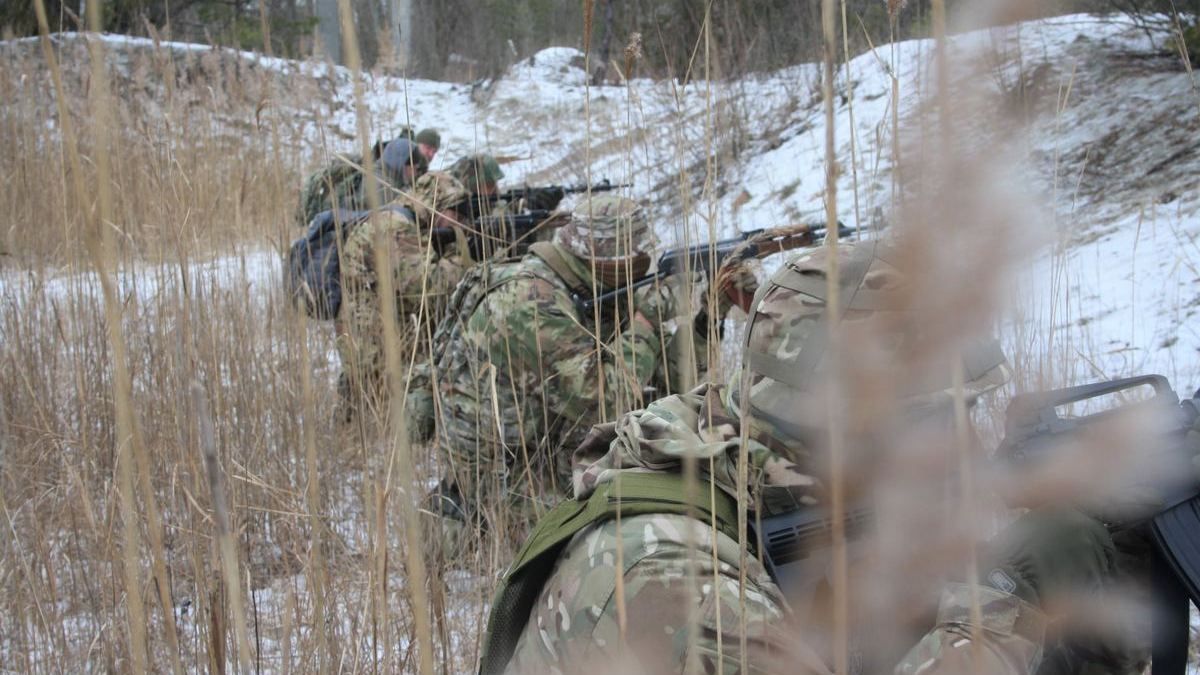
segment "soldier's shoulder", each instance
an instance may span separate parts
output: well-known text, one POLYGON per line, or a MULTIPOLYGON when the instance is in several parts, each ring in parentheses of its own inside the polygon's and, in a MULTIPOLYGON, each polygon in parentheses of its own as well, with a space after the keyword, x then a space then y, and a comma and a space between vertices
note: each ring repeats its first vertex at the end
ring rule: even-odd
POLYGON ((494 264, 488 275, 487 283, 491 287, 488 294, 490 298, 519 298, 523 301, 533 302, 539 305, 551 304, 560 300, 570 301, 570 292, 565 283, 542 261, 534 256, 527 256, 520 259, 494 264))

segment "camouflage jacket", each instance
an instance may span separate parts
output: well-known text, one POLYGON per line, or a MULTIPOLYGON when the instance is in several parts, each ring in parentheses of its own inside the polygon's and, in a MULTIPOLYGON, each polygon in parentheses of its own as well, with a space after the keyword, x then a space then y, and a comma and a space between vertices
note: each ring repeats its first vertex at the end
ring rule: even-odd
MULTIPOLYGON (((462 322, 448 330, 444 323, 440 330, 452 335, 437 365, 436 381, 440 400, 440 441, 460 475, 484 465, 503 473, 504 462, 523 456, 552 462, 560 449, 575 447, 593 424, 640 405, 642 390, 658 366, 660 344, 657 334, 636 323, 621 331, 614 325, 602 325, 593 333, 590 319, 578 317, 568 284, 543 260, 532 253, 517 261, 491 264, 473 273, 476 284, 484 285, 483 294, 474 308, 452 309, 446 320, 462 322)), ((587 279, 587 271, 576 259, 570 258, 580 276, 587 279)))
POLYGON ((430 247, 417 223, 403 213, 392 210, 379 210, 357 226, 348 234, 342 250, 341 268, 343 291, 343 302, 338 318, 338 347, 344 366, 349 369, 353 381, 359 376, 376 377, 383 371, 383 324, 377 292, 381 274, 376 265, 376 244, 382 242, 396 299, 397 331, 403 345, 410 345, 413 339, 424 341, 430 328, 440 317, 446 299, 465 271, 457 258, 442 258, 430 247))
MULTIPOLYGON (((326 167, 311 173, 306 179, 301 191, 300 202, 295 215, 296 224, 302 227, 307 226, 318 213, 336 208, 354 211, 366 210, 372 205, 366 191, 368 184, 363 170, 364 166, 361 154, 354 153, 335 157, 326 167)), ((411 187, 411 183, 399 176, 391 175, 375 159, 375 205, 383 205, 395 199, 401 191, 411 187)), ((426 171, 429 165, 421 158, 418 164, 418 176, 426 171)))
MULTIPOLYGON (((609 520, 580 531, 560 555, 518 641, 508 673, 620 671, 642 673, 831 673, 827 649, 819 638, 798 626, 782 592, 756 557, 705 523, 678 515, 644 515, 618 521, 609 520)), ((736 495, 736 459, 742 443, 738 418, 729 412, 721 387, 704 385, 687 394, 668 397, 628 415, 607 430, 597 430, 575 454, 574 488, 577 498, 586 498, 601 484, 617 479, 623 472, 680 471, 684 457, 697 457, 701 480, 736 495)), ((900 675, 978 672, 1026 675, 1036 670, 1042 655, 1041 613, 1013 596, 985 588, 977 589, 983 616, 978 645, 972 642, 967 588, 953 585, 946 590, 936 624, 895 668, 900 675)), ((746 441, 750 467, 748 487, 753 498, 770 500, 777 491, 802 504, 817 500, 821 483, 752 437, 746 441)))

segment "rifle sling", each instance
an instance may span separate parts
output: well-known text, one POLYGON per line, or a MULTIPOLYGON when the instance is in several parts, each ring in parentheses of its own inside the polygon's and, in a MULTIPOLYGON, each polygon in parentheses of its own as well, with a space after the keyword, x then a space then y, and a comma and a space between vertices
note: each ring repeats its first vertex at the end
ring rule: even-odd
POLYGON ((559 276, 573 294, 585 297, 590 297, 592 293, 591 285, 571 267, 565 258, 565 254, 553 242, 535 242, 529 246, 529 251, 540 259, 559 276))

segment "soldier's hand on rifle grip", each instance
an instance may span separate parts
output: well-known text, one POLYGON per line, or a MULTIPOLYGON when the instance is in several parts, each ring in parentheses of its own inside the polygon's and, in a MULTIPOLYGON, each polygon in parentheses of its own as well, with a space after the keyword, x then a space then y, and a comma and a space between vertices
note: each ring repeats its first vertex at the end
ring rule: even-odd
POLYGON ((653 329, 658 330, 662 324, 676 317, 676 301, 668 283, 657 283, 645 286, 634 292, 635 311, 644 316, 653 329))
POLYGON ((754 296, 758 289, 758 281, 746 260, 737 260, 721 267, 717 275, 717 283, 719 303, 719 317, 724 318, 732 306, 737 306, 745 313, 749 313, 754 296))

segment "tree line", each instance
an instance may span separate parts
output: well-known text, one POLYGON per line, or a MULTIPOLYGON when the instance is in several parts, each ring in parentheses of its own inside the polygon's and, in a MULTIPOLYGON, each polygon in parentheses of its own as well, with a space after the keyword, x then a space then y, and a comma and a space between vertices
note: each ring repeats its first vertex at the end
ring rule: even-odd
MULTIPOLYGON (((493 76, 546 46, 565 45, 588 50, 594 82, 614 79, 636 62, 637 75, 683 77, 705 66, 720 77, 770 69, 818 59, 820 46, 819 3, 784 0, 746 0, 710 3, 706 0, 584 0, 568 3, 557 0, 348 0, 364 66, 417 77, 466 81, 493 76), (640 36, 636 61, 626 58, 625 52, 635 35, 640 36)), ((104 31, 234 47, 294 58, 317 56, 344 63, 338 0, 104 0, 104 31)), ((847 32, 852 53, 895 39, 928 36, 931 29, 931 0, 846 0, 847 32)), ((1147 28, 1169 27, 1191 46, 1197 45, 1200 0, 1049 0, 1037 4, 1044 15, 1083 11, 1125 13, 1147 28)), ((11 36, 33 35, 38 31, 32 2, 0 3, 0 30, 11 36)), ((44 0, 53 31, 79 30, 86 0, 44 0)), ((950 11, 973 0, 945 0, 950 11)))

